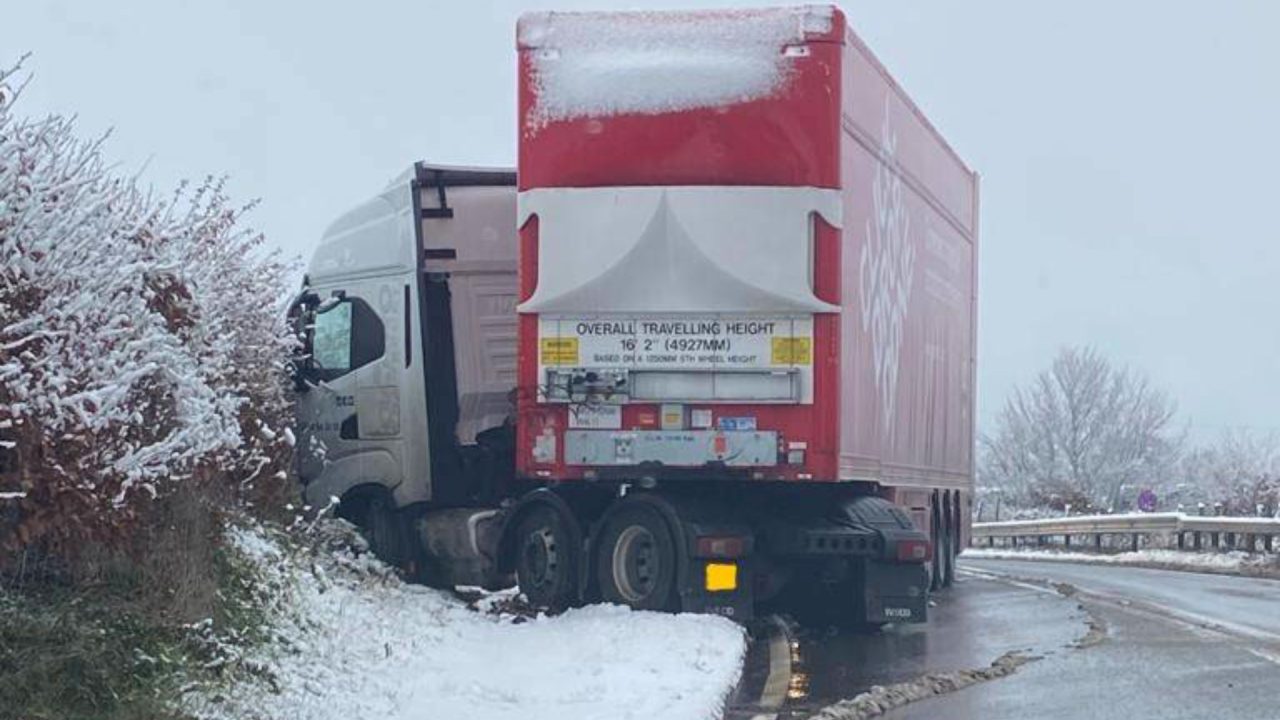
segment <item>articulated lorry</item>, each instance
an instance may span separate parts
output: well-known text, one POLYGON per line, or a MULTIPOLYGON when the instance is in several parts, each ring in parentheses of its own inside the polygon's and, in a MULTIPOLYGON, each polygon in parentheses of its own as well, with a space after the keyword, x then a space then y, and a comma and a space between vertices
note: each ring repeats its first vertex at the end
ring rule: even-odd
POLYGON ((521 17, 518 30, 518 171, 417 164, 377 197, 338 218, 319 243, 294 310, 306 346, 298 364, 299 469, 309 503, 341 498, 340 511, 364 527, 377 553, 431 583, 498 587, 516 582, 532 603, 554 609, 594 601, 750 618, 758 606, 793 599, 859 624, 925 621, 929 593, 952 582, 955 555, 966 540, 973 479, 977 180, 833 7, 647 13, 536 13, 521 17))

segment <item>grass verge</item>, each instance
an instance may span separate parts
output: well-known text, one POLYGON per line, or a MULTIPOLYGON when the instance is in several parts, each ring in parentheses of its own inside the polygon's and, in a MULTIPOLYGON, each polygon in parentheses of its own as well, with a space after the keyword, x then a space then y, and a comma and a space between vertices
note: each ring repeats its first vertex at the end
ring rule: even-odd
POLYGON ((246 649, 271 638, 270 607, 281 591, 264 578, 253 562, 224 542, 215 549, 212 563, 203 570, 214 590, 209 617, 184 623, 156 600, 174 596, 173 588, 148 587, 143 573, 117 573, 107 581, 88 585, 52 579, 28 581, 17 587, 0 587, 0 720, 187 720, 180 703, 182 693, 194 686, 216 687, 247 679, 274 684, 269 672, 244 659, 246 649))

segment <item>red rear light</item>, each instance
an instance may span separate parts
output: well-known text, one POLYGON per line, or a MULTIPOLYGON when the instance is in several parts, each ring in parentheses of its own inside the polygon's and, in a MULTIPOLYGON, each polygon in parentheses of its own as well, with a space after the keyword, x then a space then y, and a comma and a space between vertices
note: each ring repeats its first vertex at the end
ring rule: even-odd
POLYGON ((905 540, 897 543, 897 560, 901 562, 928 562, 932 557, 932 547, 930 542, 926 540, 905 540))
POLYGON ((732 558, 739 558, 745 554, 745 541, 743 537, 699 537, 696 542, 697 557, 732 558))

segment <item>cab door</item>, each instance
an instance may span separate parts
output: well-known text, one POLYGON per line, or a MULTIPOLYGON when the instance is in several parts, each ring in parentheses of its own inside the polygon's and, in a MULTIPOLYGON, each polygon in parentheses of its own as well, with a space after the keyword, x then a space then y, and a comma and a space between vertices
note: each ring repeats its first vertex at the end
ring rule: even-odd
POLYGON ((341 498, 349 488, 374 484, 395 491, 412 472, 406 465, 402 395, 412 358, 406 335, 411 304, 410 285, 398 278, 353 281, 340 287, 315 288, 319 303, 310 314, 306 338, 308 361, 302 373, 308 388, 298 396, 299 475, 305 485, 308 502, 322 505, 332 496, 341 498))

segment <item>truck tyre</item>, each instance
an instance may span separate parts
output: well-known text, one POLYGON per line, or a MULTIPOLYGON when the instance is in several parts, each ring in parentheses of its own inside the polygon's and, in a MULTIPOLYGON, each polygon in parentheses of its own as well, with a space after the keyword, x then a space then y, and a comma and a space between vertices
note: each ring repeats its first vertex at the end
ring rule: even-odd
POLYGON ((943 581, 943 565, 942 556, 945 550, 942 544, 944 535, 941 531, 941 516, 938 505, 938 500, 936 496, 931 502, 930 540, 932 548, 931 559, 928 564, 930 583, 929 588, 932 593, 941 590, 943 581))
POLYGON ((519 588, 532 605, 554 611, 562 610, 572 605, 578 594, 577 569, 580 549, 574 547, 567 523, 558 511, 548 505, 538 505, 529 511, 518 524, 514 541, 516 577, 519 588))
POLYGON ((956 554, 955 529, 952 519, 953 515, 950 508, 951 502, 944 502, 944 520, 941 528, 940 537, 942 545, 940 549, 941 561, 941 587, 946 588, 952 587, 955 576, 955 558, 956 554))
POLYGON ((618 507, 606 520, 596 544, 596 575, 603 601, 626 605, 634 609, 662 611, 676 609, 677 544, 669 525, 658 510, 646 504, 637 502, 618 507))
POLYGON ((388 498, 380 492, 368 498, 364 503, 363 512, 359 523, 374 555, 387 565, 398 568, 402 566, 406 557, 403 527, 400 518, 388 498))
POLYGON ((939 533, 939 546, 937 550, 938 559, 939 587, 944 590, 952 585, 954 569, 953 544, 950 538, 950 529, 944 526, 939 533))

